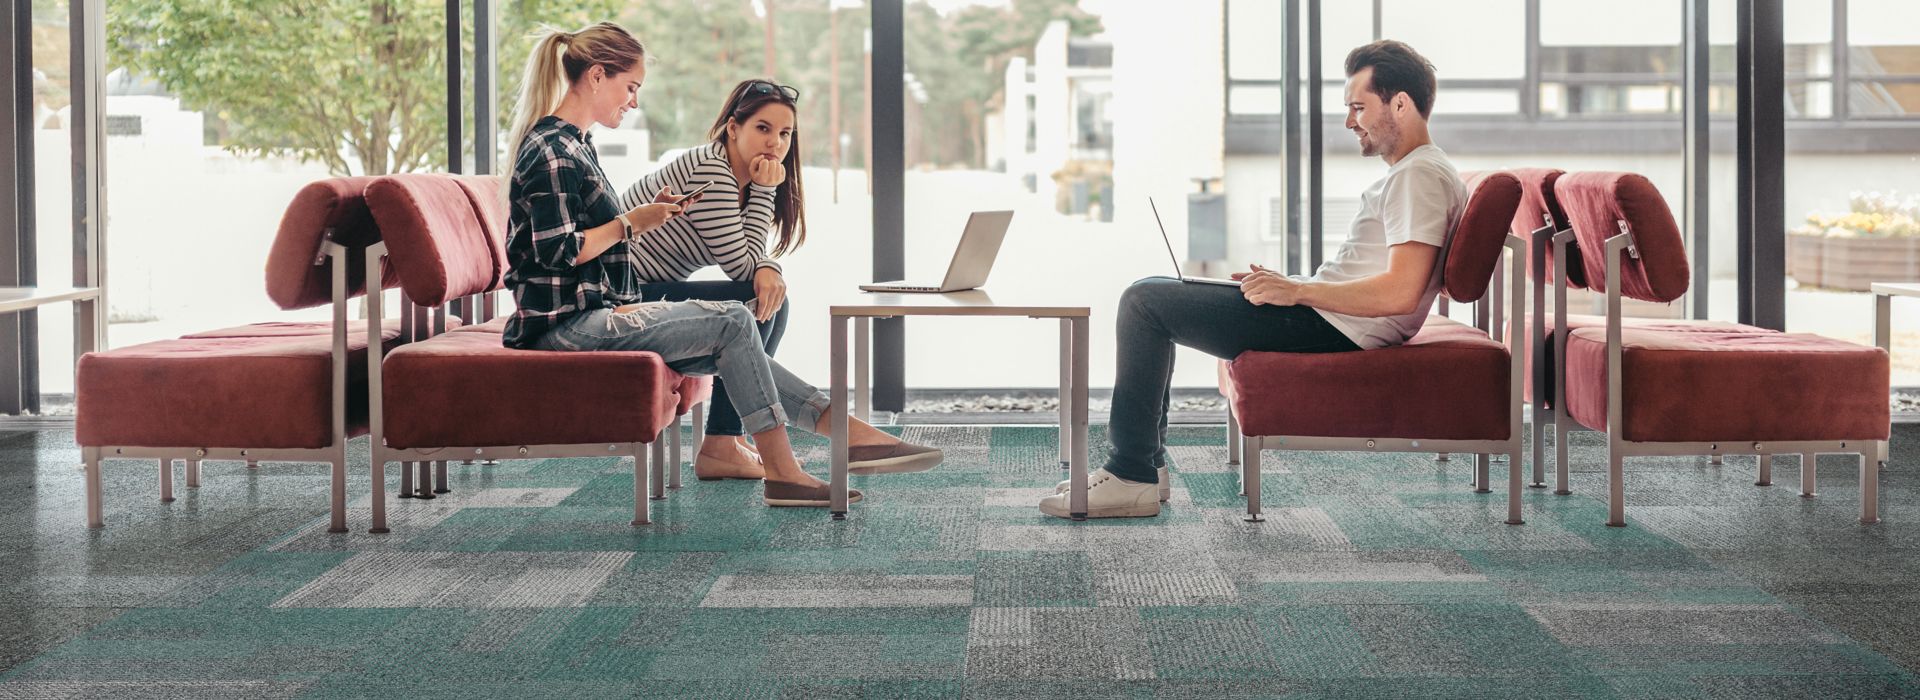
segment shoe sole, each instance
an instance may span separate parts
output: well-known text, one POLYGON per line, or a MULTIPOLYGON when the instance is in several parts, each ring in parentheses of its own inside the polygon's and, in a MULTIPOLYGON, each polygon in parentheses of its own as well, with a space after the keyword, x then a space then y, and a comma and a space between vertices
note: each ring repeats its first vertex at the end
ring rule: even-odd
MULTIPOLYGON (((770 499, 763 497, 764 505, 771 507, 831 507, 831 500, 778 499, 770 499)), ((863 498, 863 494, 850 494, 848 501, 849 505, 860 502, 863 498)))
MULTIPOLYGON (((1159 502, 1155 502, 1149 505, 1136 505, 1099 508, 1090 508, 1086 515, 1088 519, 1154 517, 1160 514, 1159 502)), ((1064 508, 1057 510, 1051 507, 1048 502, 1043 501, 1040 506, 1040 510, 1044 513, 1051 516, 1068 519, 1074 517, 1064 508)))
POLYGON ((925 472, 932 469, 943 463, 944 455, 939 453, 927 453, 929 454, 911 455, 886 459, 849 463, 849 474, 864 475, 925 472))

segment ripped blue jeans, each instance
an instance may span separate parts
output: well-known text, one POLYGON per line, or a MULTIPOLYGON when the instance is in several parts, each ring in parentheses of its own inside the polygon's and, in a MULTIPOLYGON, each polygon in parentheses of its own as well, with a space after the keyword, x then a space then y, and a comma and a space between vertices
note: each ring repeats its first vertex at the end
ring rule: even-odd
POLYGON ((624 314, 604 308, 575 314, 533 343, 536 349, 563 351, 648 351, 660 354, 671 369, 687 375, 717 375, 723 380, 744 429, 752 435, 788 424, 811 432, 830 404, 825 394, 792 374, 765 354, 753 314, 739 301, 682 301, 640 303, 624 314))

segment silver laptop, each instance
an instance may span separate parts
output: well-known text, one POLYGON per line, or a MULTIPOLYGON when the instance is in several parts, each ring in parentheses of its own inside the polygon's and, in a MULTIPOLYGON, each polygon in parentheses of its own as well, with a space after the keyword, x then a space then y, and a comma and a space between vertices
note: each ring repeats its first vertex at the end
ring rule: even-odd
POLYGON ((1235 280, 1214 278, 1185 276, 1183 272, 1178 259, 1171 246, 1170 240, 1153 199, 1149 196, 1149 203, 1161 233, 1174 268, 1176 278, 1183 282, 1211 284, 1227 286, 1240 286, 1240 282, 1235 280))
POLYGON ((971 213, 943 282, 936 286, 923 283, 895 281, 861 285, 860 290, 875 292, 896 292, 941 293, 975 289, 986 282, 1009 225, 1013 212, 1009 210, 997 211, 979 211, 971 213))

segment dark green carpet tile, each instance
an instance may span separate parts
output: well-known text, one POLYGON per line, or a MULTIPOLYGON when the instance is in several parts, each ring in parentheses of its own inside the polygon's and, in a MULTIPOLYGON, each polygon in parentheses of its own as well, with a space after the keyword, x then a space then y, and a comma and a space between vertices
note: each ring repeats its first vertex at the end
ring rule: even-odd
MULTIPOLYGON (((1054 427, 913 426, 888 430, 947 450, 948 463, 929 473, 854 478, 869 497, 839 523, 817 510, 764 508, 755 482, 695 482, 651 504, 655 525, 632 528, 632 463, 608 457, 451 465, 452 494, 388 504, 394 533, 370 536, 364 443, 354 447, 350 534, 325 533, 325 466, 207 462, 203 485, 159 504, 153 462, 109 462, 105 531, 87 531, 70 432, 0 436, 0 652, 0 697, 823 698, 1920 698, 1920 491, 1909 477, 1920 429, 1900 425, 1881 494, 1885 523, 1856 523, 1858 466, 1846 457, 1820 457, 1817 500, 1798 498, 1799 457, 1777 460, 1776 487, 1755 487, 1753 457, 1633 459, 1627 469, 1630 528, 1605 528, 1603 461, 1597 435, 1573 436, 1572 497, 1527 489, 1524 526, 1505 526, 1504 493, 1471 493, 1472 455, 1266 452, 1263 523, 1249 523, 1219 425, 1170 429, 1171 499, 1160 518, 1076 524, 1044 517, 1034 506, 1063 477, 1054 427)), ((795 449, 820 474, 829 457, 825 440, 796 433, 795 449)), ((1094 426, 1090 453, 1105 460, 1105 426, 1094 426)))

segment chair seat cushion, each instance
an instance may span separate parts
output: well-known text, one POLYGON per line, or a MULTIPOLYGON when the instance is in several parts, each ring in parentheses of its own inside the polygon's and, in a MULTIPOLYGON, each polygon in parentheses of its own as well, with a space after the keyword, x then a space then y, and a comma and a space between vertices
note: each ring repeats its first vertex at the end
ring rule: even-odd
MULTIPOLYGON (((1884 350, 1809 334, 1741 331, 1677 333, 1643 329, 1622 329, 1622 361, 1623 439, 1638 442, 1762 441, 1852 439, 1886 440, 1889 434, 1889 360, 1884 350)), ((1605 328, 1574 330, 1568 340, 1569 411, 1581 424, 1598 429, 1607 429, 1607 380, 1605 328)))
MULTIPOLYGON (((676 411, 677 415, 684 415, 690 412, 694 404, 707 401, 711 398, 713 378, 709 376, 685 376, 679 389, 679 401, 676 411)), ((503 316, 491 321, 451 330, 466 333, 490 333, 496 335, 503 335, 507 317, 503 316)))
POLYGON ((679 400, 676 410, 676 415, 684 415, 690 412, 695 404, 706 402, 710 399, 713 391, 713 376, 685 376, 679 388, 679 400))
MULTIPOLYGON (((1724 321, 1632 317, 1623 317, 1621 327, 1674 332, 1710 332, 1775 333, 1778 331, 1724 321)), ((1551 358, 1553 353, 1556 318, 1549 312, 1544 318, 1536 344, 1551 358)), ((1585 328, 1605 328, 1606 317, 1601 315, 1568 314, 1568 332, 1585 328)), ((1535 372, 1532 368, 1532 353, 1527 357, 1528 369, 1526 377, 1525 396, 1528 402, 1534 401, 1535 372)), ((1544 394, 1550 396, 1554 385, 1554 376, 1549 373, 1537 378, 1544 394)), ((1551 369, 1551 359, 1546 367, 1551 369)), ((1527 322, 1531 326, 1531 316, 1527 322)))
POLYGON ((650 352, 572 352, 525 350, 504 347, 498 335, 478 332, 451 332, 400 347, 387 356, 383 364, 384 443, 393 448, 586 444, 590 443, 649 442, 676 418, 682 376, 668 368, 660 356, 650 352))
MULTIPOLYGON (((78 364, 76 382, 76 441, 83 446, 267 448, 321 448, 331 444, 332 371, 331 338, 325 335, 188 338, 158 341, 84 355, 78 364)), ((347 367, 348 435, 366 433, 366 334, 350 333, 347 367)), ((398 346, 397 327, 383 335, 387 348, 398 346)))
POLYGON ((503 315, 488 322, 452 329, 462 332, 504 334, 504 329, 509 317, 508 315, 503 315))
MULTIPOLYGON (((329 336, 332 331, 332 321, 311 321, 307 322, 265 322, 199 332, 180 336, 187 339, 262 337, 282 337, 329 336)), ((383 333, 397 337, 401 328, 401 319, 386 319, 383 325, 383 333)), ((446 319, 450 330, 458 329, 460 322, 459 318, 450 316, 446 319)), ((364 328, 364 321, 355 319, 349 322, 350 331, 364 328)))
POLYGON ((1227 394, 1245 435, 1375 438, 1498 440, 1509 438, 1512 412, 1509 390, 1509 354, 1506 347, 1475 328, 1438 316, 1429 318, 1420 332, 1403 345, 1363 351, 1317 354, 1248 351, 1235 358, 1226 369, 1227 394))

